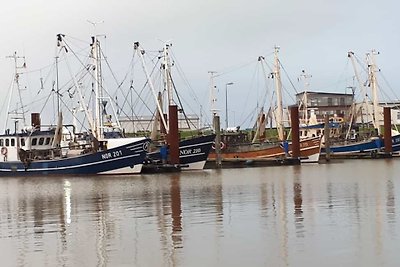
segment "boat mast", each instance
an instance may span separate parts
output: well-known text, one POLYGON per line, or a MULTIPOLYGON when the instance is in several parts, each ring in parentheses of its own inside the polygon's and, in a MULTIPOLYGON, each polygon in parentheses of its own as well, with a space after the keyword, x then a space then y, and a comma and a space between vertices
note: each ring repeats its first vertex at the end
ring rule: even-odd
MULTIPOLYGON (((356 78, 358 82, 364 96, 363 102, 365 106, 366 110, 367 120, 368 120, 370 112, 369 111, 367 97, 367 91, 364 83, 362 82, 356 66, 354 56, 354 52, 350 51, 348 52, 348 56, 351 60, 356 78)), ((362 106, 361 109, 362 111, 362 106)))
POLYGON ((275 82, 275 87, 277 99, 276 121, 277 130, 278 132, 278 136, 279 140, 284 140, 283 118, 283 111, 282 94, 281 90, 282 86, 280 74, 280 64, 278 56, 279 51, 279 47, 275 46, 274 49, 275 69, 273 74, 275 82))
POLYGON ((217 98, 216 95, 216 87, 214 84, 214 79, 216 76, 217 72, 215 71, 208 71, 208 72, 210 75, 210 107, 211 105, 210 110, 212 114, 212 118, 217 115, 218 110, 216 107, 217 98))
POLYGON ((169 54, 169 50, 170 44, 165 44, 164 46, 163 53, 163 57, 164 61, 162 67, 163 67, 164 75, 164 84, 166 91, 167 89, 168 104, 169 106, 174 104, 173 99, 173 92, 171 76, 171 64, 169 54))
POLYGON ((141 49, 139 43, 140 42, 135 42, 134 45, 134 50, 138 52, 140 58, 142 63, 142 67, 146 75, 148 83, 153 94, 154 99, 155 99, 158 111, 161 115, 160 117, 164 127, 168 133, 168 129, 169 129, 165 119, 163 115, 163 111, 161 106, 158 100, 158 97, 155 90, 153 83, 146 66, 144 59, 145 50, 141 49))
POLYGON ((104 126, 104 122, 102 116, 102 106, 103 93, 101 87, 101 80, 99 68, 99 45, 96 34, 92 38, 92 45, 91 43, 92 49, 91 54, 93 61, 93 75, 94 79, 95 105, 95 114, 94 119, 95 131, 94 136, 98 139, 103 137, 104 126))
MULTIPOLYGON (((93 133, 95 132, 95 128, 94 121, 92 117, 92 113, 90 113, 85 103, 85 102, 81 89, 75 76, 73 73, 70 65, 67 56, 65 56, 64 59, 66 63, 69 73, 72 78, 74 85, 76 89, 77 90, 81 105, 88 119, 89 126, 93 133)), ((57 34, 57 46, 60 47, 58 56, 63 50, 66 55, 68 52, 68 50, 64 40, 65 35, 63 34, 57 34)))
MULTIPOLYGON (((14 69, 15 67, 14 76, 14 81, 16 85, 20 103, 21 106, 21 110, 22 114, 18 114, 18 106, 16 107, 15 114, 15 118, 16 122, 20 119, 18 115, 22 115, 23 124, 26 125, 25 113, 24 109, 24 105, 23 105, 21 92, 19 80, 20 74, 19 69, 25 69, 26 67, 25 57, 23 56, 17 56, 17 52, 13 52, 15 53, 11 56, 7 56, 7 58, 11 58, 14 59, 14 69), (22 66, 18 66, 18 60, 23 58, 23 62, 22 66)), ((4 128, 5 129, 7 129, 7 126, 10 109, 14 86, 12 86, 8 103, 6 117, 4 128)))
POLYGON ((311 75, 306 74, 305 70, 302 70, 299 80, 303 79, 304 81, 304 93, 302 101, 303 111, 303 123, 307 125, 308 125, 308 97, 307 93, 309 88, 310 82, 307 80, 313 76, 311 75))
POLYGON ((103 111, 105 111, 105 107, 107 103, 106 101, 103 101, 103 91, 101 82, 102 82, 101 72, 100 67, 101 67, 100 62, 100 44, 98 40, 97 35, 96 28, 98 23, 104 23, 104 21, 98 22, 87 21, 94 26, 94 33, 92 37, 91 52, 91 56, 93 60, 93 76, 95 80, 94 82, 95 102, 95 113, 94 120, 95 130, 94 135, 97 139, 104 138, 104 128, 103 111))
POLYGON ((58 60, 59 59, 58 55, 56 55, 55 59, 56 67, 55 65, 56 69, 56 86, 57 102, 57 114, 61 113, 60 112, 60 100, 59 83, 59 77, 58 60))
POLYGON ((367 53, 367 58, 369 74, 369 80, 371 88, 372 94, 373 100, 372 98, 373 104, 373 123, 375 130, 376 128, 380 136, 381 132, 379 125, 379 111, 378 102, 377 85, 376 72, 377 72, 375 60, 374 56, 380 54, 374 50, 373 50, 369 53, 367 53))

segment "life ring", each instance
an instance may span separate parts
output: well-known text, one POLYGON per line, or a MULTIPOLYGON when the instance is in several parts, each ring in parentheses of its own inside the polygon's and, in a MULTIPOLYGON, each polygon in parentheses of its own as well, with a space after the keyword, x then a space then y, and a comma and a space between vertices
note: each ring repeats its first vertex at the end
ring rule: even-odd
POLYGON ((1 153, 3 156, 7 155, 8 151, 6 147, 2 147, 1 149, 1 153))
MULTIPOLYGON (((222 142, 220 142, 220 148, 221 150, 225 148, 225 144, 222 142)), ((214 150, 215 148, 215 142, 213 142, 212 147, 214 150)))

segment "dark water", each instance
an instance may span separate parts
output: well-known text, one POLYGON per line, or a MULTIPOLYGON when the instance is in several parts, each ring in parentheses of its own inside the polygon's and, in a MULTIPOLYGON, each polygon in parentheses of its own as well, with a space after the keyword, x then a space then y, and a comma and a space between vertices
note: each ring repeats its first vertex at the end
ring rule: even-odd
POLYGON ((329 164, 245 169, 215 170, 178 174, 158 175, 63 178, 1 178, 0 183, 0 240, 1 266, 345 266, 400 266, 400 220, 398 211, 400 191, 400 160, 363 160, 329 164))

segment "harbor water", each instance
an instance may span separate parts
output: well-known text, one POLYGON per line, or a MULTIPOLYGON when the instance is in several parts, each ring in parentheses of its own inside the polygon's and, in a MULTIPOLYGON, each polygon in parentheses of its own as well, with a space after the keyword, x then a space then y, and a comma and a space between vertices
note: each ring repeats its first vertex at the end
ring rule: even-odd
POLYGON ((379 160, 351 160, 326 164, 213 170, 168 174, 125 176, 63 177, 0 178, 0 242, 1 266, 241 266, 400 266, 400 159, 383 159, 379 160))

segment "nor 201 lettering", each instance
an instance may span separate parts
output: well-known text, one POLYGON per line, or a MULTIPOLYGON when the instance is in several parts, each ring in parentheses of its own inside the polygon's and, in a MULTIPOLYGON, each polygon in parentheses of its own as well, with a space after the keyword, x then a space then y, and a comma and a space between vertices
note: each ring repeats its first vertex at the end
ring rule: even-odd
POLYGON ((102 154, 101 156, 103 160, 109 159, 111 158, 115 158, 121 156, 122 156, 122 152, 121 150, 117 150, 117 151, 110 152, 102 154))

